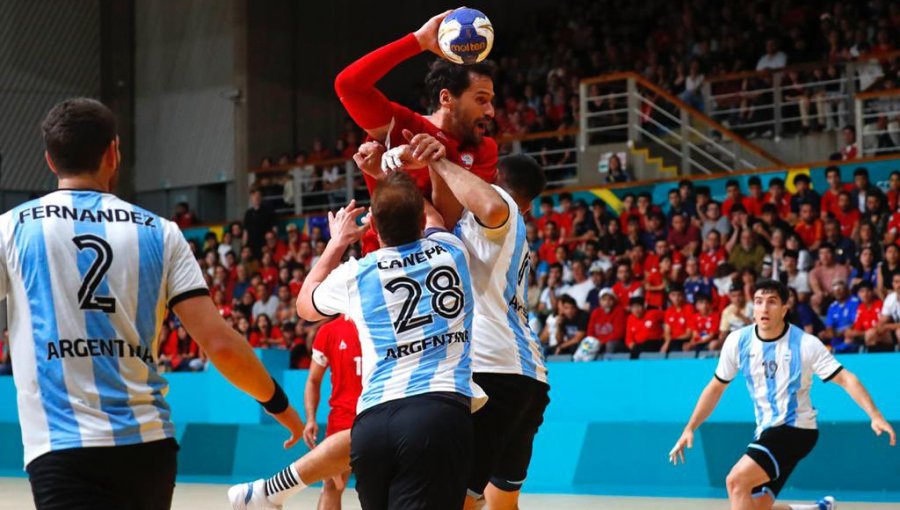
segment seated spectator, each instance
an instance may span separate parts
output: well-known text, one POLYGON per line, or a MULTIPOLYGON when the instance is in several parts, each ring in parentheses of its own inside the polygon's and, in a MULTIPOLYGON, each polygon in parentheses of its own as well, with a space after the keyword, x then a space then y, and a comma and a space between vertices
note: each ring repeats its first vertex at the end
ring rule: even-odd
POLYGON ((769 186, 769 191, 764 194, 763 200, 764 204, 772 204, 775 208, 775 214, 783 221, 791 221, 793 214, 791 207, 791 202, 792 198, 791 194, 786 191, 783 179, 777 177, 770 179, 769 186))
POLYGON ((894 344, 900 341, 900 312, 900 273, 893 273, 891 281, 892 287, 890 292, 884 300, 881 313, 879 320, 875 342, 879 348, 894 344))
POLYGON ((272 321, 266 313, 255 315, 255 325, 250 334, 249 341, 252 347, 261 348, 286 348, 281 330, 277 326, 273 326, 272 321))
POLYGON ((692 305, 686 301, 683 287, 679 284, 673 282, 668 291, 669 304, 664 313, 664 343, 661 349, 662 352, 675 352, 682 351, 684 346, 693 339, 694 333, 691 327, 695 311, 692 305))
POLYGON ((833 299, 827 310, 824 323, 825 327, 819 337, 824 341, 829 341, 832 348, 839 352, 846 352, 849 347, 841 347, 845 342, 845 333, 851 329, 856 319, 858 306, 860 302, 858 298, 850 293, 845 280, 835 280, 832 287, 833 299))
POLYGON ((667 238, 665 226, 666 220, 664 214, 657 212, 652 214, 647 218, 646 225, 646 229, 641 235, 642 244, 647 251, 653 251, 658 241, 666 241, 667 238))
MULTIPOLYGON (((600 260, 596 260, 591 265, 589 270, 591 282, 593 283, 593 288, 589 291, 587 299, 587 312, 596 309, 600 304, 600 293, 604 286, 606 273, 610 268, 606 262, 600 260)), ((529 292, 529 299, 531 295, 529 292)))
POLYGON ((717 268, 727 261, 728 256, 726 251, 721 245, 721 235, 716 229, 708 233, 706 237, 706 241, 699 259, 700 268, 700 272, 704 277, 711 278, 715 276, 717 268))
POLYGON ((600 353, 608 353, 625 352, 625 335, 626 311, 618 302, 615 292, 608 287, 600 290, 600 304, 591 314, 588 322, 587 335, 596 339, 600 344, 600 353))
POLYGON ((668 236, 667 242, 675 251, 686 257, 694 256, 699 250, 701 238, 700 237, 700 230, 690 222, 689 218, 680 214, 676 214, 672 219, 672 224, 668 236))
POLYGON ((173 216, 172 221, 178 225, 178 227, 182 229, 190 227, 199 223, 194 215, 190 211, 190 207, 188 202, 178 202, 175 207, 175 212, 173 216))
POLYGON ((828 243, 832 246, 835 259, 839 264, 847 264, 851 262, 856 252, 856 245, 852 240, 842 234, 840 225, 835 218, 830 218, 824 221, 824 243, 828 243))
POLYGON ((794 179, 795 192, 790 198, 791 217, 799 217, 801 205, 805 203, 813 204, 815 210, 821 205, 821 198, 817 192, 812 189, 812 184, 809 175, 805 174, 798 174, 794 179))
POLYGON ((278 300, 276 296, 270 294, 269 289, 265 284, 259 284, 255 286, 256 294, 256 299, 251 308, 251 316, 254 320, 261 315, 264 314, 268 317, 273 317, 277 316, 278 300))
MULTIPOLYGON (((753 232, 757 235, 757 239, 763 246, 764 250, 771 251, 774 246, 773 236, 779 231, 783 233, 791 230, 791 225, 780 218, 776 206, 770 203, 764 203, 762 206, 762 214, 759 221, 754 222, 751 228, 753 232)), ((782 235, 782 245, 784 240, 782 235)), ((778 247, 783 249, 783 246, 778 247)))
POLYGON ((296 333, 302 329, 302 324, 292 322, 283 324, 282 331, 284 345, 290 350, 290 367, 294 369, 308 369, 310 365, 312 353, 306 344, 306 339, 304 335, 296 333))
POLYGON ((731 217, 732 208, 738 205, 741 205, 745 211, 750 211, 752 206, 748 197, 742 195, 740 185, 736 179, 729 179, 726 184, 726 198, 722 204, 722 214, 727 217, 731 217))
POLYGON ((809 271, 813 265, 813 258, 809 251, 804 247, 799 237, 796 233, 788 233, 786 240, 785 249, 796 251, 798 254, 798 269, 805 271, 809 271))
POLYGON ((690 61, 688 73, 684 80, 684 90, 679 93, 679 98, 693 108, 700 111, 704 111, 704 103, 702 89, 705 76, 701 71, 700 61, 696 58, 690 61))
POLYGON ((850 275, 849 284, 851 288, 857 288, 861 283, 866 282, 873 286, 874 289, 877 284, 878 277, 878 272, 873 249, 869 247, 865 247, 860 253, 857 263, 853 265, 850 275))
POLYGON ((732 227, 728 217, 722 215, 721 210, 721 205, 717 202, 711 200, 705 207, 701 223, 701 235, 703 239, 708 239, 710 232, 714 230, 721 236, 729 236, 732 227))
MULTIPOLYGON (((0 375, 12 375, 12 366, 9 351, 9 332, 7 328, 3 328, 2 337, 0 337, 0 375)), ((624 323, 624 317, 623 319, 623 325, 624 323)))
POLYGON ((686 221, 688 225, 693 218, 697 216, 697 212, 695 206, 692 202, 684 200, 680 188, 670 189, 668 195, 669 209, 666 215, 669 226, 672 226, 672 221, 675 216, 682 216, 686 221))
POLYGON ((853 189, 853 185, 849 183, 843 183, 841 179, 840 167, 834 166, 830 166, 826 168, 826 180, 828 184, 828 189, 821 195, 820 214, 823 220, 830 214, 834 215, 838 213, 838 202, 840 191, 849 191, 853 189))
POLYGON ((744 203, 747 213, 753 217, 757 218, 762 215, 762 207, 765 202, 765 196, 762 190, 762 186, 761 179, 755 175, 748 178, 748 194, 744 203))
POLYGON ((817 251, 824 238, 824 225, 822 220, 816 216, 815 210, 812 204, 808 202, 800 205, 800 211, 799 220, 794 227, 794 230, 802 242, 803 246, 812 251, 817 251))
MULTIPOLYGON (((296 299, 291 294, 290 287, 287 285, 280 285, 277 292, 278 304, 275 322, 279 324, 296 322, 299 318, 296 311, 296 299)), ((286 267, 283 271, 287 271, 286 267)))
POLYGON ((565 285, 562 280, 562 265, 555 263, 550 265, 544 287, 541 293, 538 308, 539 313, 545 316, 549 315, 557 310, 557 305, 558 297, 564 294, 565 285))
POLYGON ((588 295, 596 286, 593 280, 588 277, 584 262, 580 260, 572 261, 572 283, 567 286, 565 293, 572 297, 575 301, 578 308, 586 311, 590 310, 588 303, 588 295))
POLYGON ((562 354, 573 354, 582 340, 586 335, 589 317, 587 313, 579 308, 574 299, 570 296, 564 293, 559 299, 562 304, 561 313, 556 331, 556 346, 552 352, 557 355, 562 354))
POLYGON ((659 352, 664 343, 664 313, 660 310, 646 310, 643 297, 634 297, 629 300, 630 314, 627 319, 625 340, 626 346, 632 353, 633 357, 637 357, 642 352, 659 352))
POLYGON ((884 350, 893 350, 893 341, 889 336, 881 334, 877 328, 882 311, 882 301, 876 297, 873 286, 870 282, 864 281, 859 284, 857 293, 859 300, 853 324, 844 331, 844 344, 832 344, 835 353, 852 352, 858 352, 860 345, 864 343, 867 348, 877 350, 883 346, 884 350))
POLYGON ((789 303, 790 310, 788 318, 788 322, 801 328, 807 333, 817 335, 824 329, 824 326, 819 318, 812 309, 807 302, 798 301, 798 292, 793 288, 788 286, 789 294, 789 303))
POLYGON ((839 263, 835 260, 833 247, 829 244, 823 243, 819 249, 819 264, 809 273, 809 281, 812 294, 810 301, 811 306, 820 314, 825 311, 829 301, 835 297, 832 291, 834 285, 841 283, 846 288, 850 273, 848 267, 839 263))
POLYGON ((799 257, 796 250, 786 250, 783 257, 784 265, 784 271, 779 274, 779 280, 797 293, 798 301, 804 303, 808 302, 812 292, 809 283, 809 274, 805 271, 801 271, 798 265, 799 261, 799 257))
POLYGON ((716 350, 720 348, 720 344, 719 339, 720 335, 719 331, 721 322, 720 314, 716 312, 711 297, 707 294, 700 293, 695 295, 695 312, 691 318, 690 327, 693 335, 690 341, 684 344, 683 351, 689 351, 693 350, 698 352, 706 349, 716 350))
POLYGON ((264 249, 260 262, 259 269, 258 271, 262 280, 263 284, 270 288, 274 288, 277 283, 278 277, 278 268, 274 261, 270 252, 266 249, 264 249))
POLYGON ((620 159, 617 155, 614 154, 610 156, 607 164, 608 166, 608 171, 606 177, 607 184, 630 182, 634 180, 628 171, 623 165, 620 159))
POLYGON ((855 239, 857 236, 857 229, 861 219, 862 214, 857 205, 853 203, 852 197, 850 192, 844 190, 839 193, 838 198, 837 210, 832 213, 839 224, 842 236, 855 239))
POLYGON ((616 269, 616 282, 612 288, 617 297, 618 303, 629 303, 633 297, 643 297, 643 286, 641 282, 633 278, 632 265, 627 262, 620 262, 616 269))
POLYGON ((686 299, 689 304, 695 304, 695 297, 700 294, 704 294, 710 296, 715 296, 717 291, 711 278, 703 276, 699 271, 699 263, 695 256, 687 259, 686 266, 686 277, 683 284, 686 299))
POLYGON ((787 64, 787 55, 778 49, 778 43, 776 38, 770 36, 765 43, 765 54, 760 57, 756 66, 756 70, 758 71, 784 68, 787 64))
POLYGON ((159 363, 166 366, 173 371, 202 371, 205 367, 205 360, 201 355, 199 347, 188 334, 183 325, 178 324, 174 331, 169 334, 168 338, 163 346, 162 351, 159 357, 159 363))
POLYGON ((770 234, 768 252, 764 258, 761 274, 761 278, 779 280, 781 275, 784 271, 784 254, 787 250, 786 245, 786 238, 785 231, 780 228, 776 228, 770 234))
POLYGON ((653 268, 647 272, 643 283, 644 287, 645 306, 649 309, 663 310, 665 303, 666 290, 672 280, 673 269, 671 256, 666 254, 659 258, 658 266, 653 268))
POLYGON ((845 161, 856 159, 859 157, 856 136, 856 130, 854 126, 850 125, 846 125, 842 130, 843 146, 840 150, 841 159, 845 161))
POLYGON ((558 262, 557 257, 557 248, 562 246, 562 241, 555 221, 546 221, 543 231, 543 240, 538 250, 539 255, 541 260, 549 264, 553 264, 558 262))
MULTIPOLYGON (((740 232, 739 236, 740 242, 735 245, 731 250, 728 261, 738 270, 751 269, 758 274, 761 270, 763 260, 765 256, 765 250, 757 241, 755 233, 748 229, 743 228, 734 231, 740 232)), ((729 243, 731 244, 734 239, 734 235, 732 239, 729 243)))
POLYGON ((731 332, 749 325, 753 323, 753 309, 752 302, 747 300, 744 287, 740 284, 734 284, 729 290, 728 296, 731 303, 722 310, 719 328, 720 338, 724 339, 731 332))
POLYGON ((900 247, 893 243, 887 245, 884 250, 884 260, 878 263, 876 293, 885 300, 892 291, 891 282, 894 274, 900 272, 900 247))

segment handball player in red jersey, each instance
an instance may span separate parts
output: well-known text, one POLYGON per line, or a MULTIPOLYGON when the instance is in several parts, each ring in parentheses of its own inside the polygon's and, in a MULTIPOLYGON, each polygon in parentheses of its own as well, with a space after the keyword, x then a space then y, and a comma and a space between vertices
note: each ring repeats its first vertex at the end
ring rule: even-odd
MULTIPOLYGON (((318 434, 316 414, 320 399, 321 385, 326 369, 330 366, 332 392, 329 401, 330 410, 327 421, 326 437, 351 428, 356 415, 357 404, 362 388, 361 367, 361 349, 356 325, 347 316, 340 316, 322 326, 317 333, 312 348, 312 361, 306 385, 304 397, 307 421, 303 439, 311 449, 316 446, 318 434)), ((343 475, 344 484, 338 485, 331 479, 325 480, 319 503, 318 510, 340 510, 343 487, 350 473, 349 469, 343 475)))
MULTIPOLYGON (((468 170, 491 184, 496 180, 498 151, 496 142, 485 134, 494 114, 493 106, 495 65, 488 61, 470 65, 458 65, 441 58, 433 62, 424 82, 429 95, 431 114, 424 116, 391 101, 375 87, 376 83, 397 65, 425 51, 430 51, 442 57, 437 38, 439 23, 452 11, 448 11, 432 18, 419 29, 360 58, 339 73, 335 81, 336 92, 350 115, 358 125, 367 132, 371 140, 378 142, 387 149, 406 148, 407 141, 403 134, 404 130, 432 135, 445 146, 447 159, 468 170)), ((431 197, 431 186, 427 164, 406 153, 401 156, 401 160, 410 164, 403 169, 411 175, 426 197, 431 197)), ((379 247, 374 231, 370 229, 362 240, 363 255, 379 247)), ((376 180, 365 174, 368 191, 372 193, 376 180)), ((365 144, 360 153, 375 150, 371 144, 365 144)))

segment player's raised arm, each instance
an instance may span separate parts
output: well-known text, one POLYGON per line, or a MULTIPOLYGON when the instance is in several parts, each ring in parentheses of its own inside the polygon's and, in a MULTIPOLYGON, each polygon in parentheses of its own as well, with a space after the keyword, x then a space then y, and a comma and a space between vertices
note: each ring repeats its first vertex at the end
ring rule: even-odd
POLYGON ((384 142, 393 114, 393 106, 386 96, 375 87, 376 83, 392 69, 404 61, 426 50, 432 51, 440 55, 437 39, 438 28, 441 22, 451 11, 447 11, 428 20, 420 29, 392 43, 377 49, 354 62, 338 74, 335 80, 335 90, 350 116, 361 127, 375 140, 384 142))
POLYGON ((272 416, 291 432, 291 437, 283 444, 287 448, 294 445, 302 436, 304 425, 296 411, 289 403, 287 397, 256 356, 245 339, 222 319, 211 298, 207 295, 191 297, 180 301, 173 305, 173 309, 188 332, 205 352, 212 363, 231 384, 245 392, 261 403, 272 416))
POLYGON ((871 427, 875 434, 879 436, 883 433, 887 433, 889 437, 889 442, 890 446, 896 446, 896 436, 891 424, 887 422, 864 386, 854 374, 844 368, 830 379, 843 388, 853 399, 867 414, 871 420, 871 427))

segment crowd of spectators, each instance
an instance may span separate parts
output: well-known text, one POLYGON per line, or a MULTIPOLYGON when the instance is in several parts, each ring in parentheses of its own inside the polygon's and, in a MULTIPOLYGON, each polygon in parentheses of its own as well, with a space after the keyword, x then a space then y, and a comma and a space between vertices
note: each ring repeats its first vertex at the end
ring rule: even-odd
POLYGON ((900 172, 893 172, 887 193, 871 183, 866 168, 855 168, 853 183, 842 183, 838 167, 827 168, 828 188, 820 193, 812 189, 808 175, 795 176, 796 194, 788 193, 781 178, 770 179, 766 192, 758 175, 750 178, 744 191, 736 179, 727 183, 727 197, 720 202, 711 199, 709 189, 684 181, 668 193, 668 204, 653 204, 649 193, 624 195, 622 212, 615 216, 599 199, 589 204, 561 193, 557 207, 549 196, 542 199, 539 217, 528 225, 527 232, 534 267, 529 292, 532 328, 539 333, 548 355, 575 355, 576 359, 594 359, 598 354, 719 350, 728 333, 752 323, 752 287, 759 278, 773 278, 786 283, 791 291, 791 322, 822 338, 835 352, 892 351, 897 343, 895 332, 900 328, 900 248, 897 244, 900 227, 900 172))

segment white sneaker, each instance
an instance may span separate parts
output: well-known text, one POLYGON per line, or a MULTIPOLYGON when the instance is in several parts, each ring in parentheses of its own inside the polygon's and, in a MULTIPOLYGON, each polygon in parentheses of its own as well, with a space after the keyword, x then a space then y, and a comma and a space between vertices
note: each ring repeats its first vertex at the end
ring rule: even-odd
POLYGON ((817 502, 818 506, 819 506, 820 510, 836 510, 837 507, 835 498, 831 496, 827 496, 817 502))
POLYGON ((282 506, 277 506, 268 501, 265 489, 265 480, 259 479, 255 481, 236 485, 229 488, 228 493, 229 500, 234 510, 282 510, 282 506))

